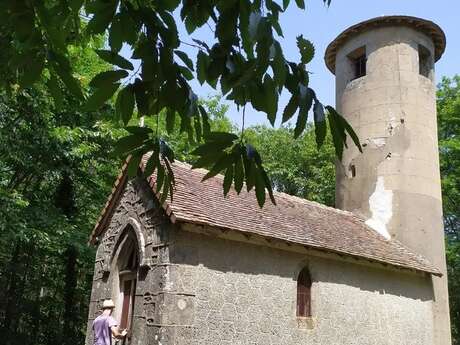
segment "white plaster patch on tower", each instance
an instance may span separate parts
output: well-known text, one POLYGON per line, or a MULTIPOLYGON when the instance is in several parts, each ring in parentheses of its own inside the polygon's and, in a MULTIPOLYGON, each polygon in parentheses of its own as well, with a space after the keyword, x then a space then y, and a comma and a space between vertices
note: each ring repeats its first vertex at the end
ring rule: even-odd
POLYGON ((392 204, 393 194, 391 190, 386 190, 384 184, 384 176, 379 176, 377 180, 376 186, 374 191, 369 200, 369 207, 372 214, 372 217, 365 222, 369 226, 378 232, 386 238, 390 239, 391 237, 387 229, 387 223, 391 220, 392 214, 392 204))
POLYGON ((390 110, 389 117, 389 122, 387 127, 389 135, 391 136, 394 135, 394 131, 399 127, 401 123, 399 119, 398 121, 396 117, 390 110))
POLYGON ((380 148, 384 146, 385 146, 386 142, 386 138, 384 137, 376 137, 378 138, 374 138, 370 139, 371 142, 375 147, 380 148))

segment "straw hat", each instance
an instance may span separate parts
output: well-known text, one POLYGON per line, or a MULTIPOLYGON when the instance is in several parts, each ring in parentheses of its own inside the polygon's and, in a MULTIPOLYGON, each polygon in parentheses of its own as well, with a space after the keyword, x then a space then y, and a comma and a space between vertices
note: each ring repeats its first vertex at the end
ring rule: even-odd
POLYGON ((103 304, 102 309, 111 309, 115 308, 115 305, 112 299, 106 299, 108 300, 104 300, 103 304))

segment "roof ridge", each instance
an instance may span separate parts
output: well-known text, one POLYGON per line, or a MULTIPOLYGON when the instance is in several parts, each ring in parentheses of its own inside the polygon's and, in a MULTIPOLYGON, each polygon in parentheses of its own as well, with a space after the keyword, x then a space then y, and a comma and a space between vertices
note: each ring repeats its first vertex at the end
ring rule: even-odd
POLYGON ((275 191, 275 195, 276 194, 287 199, 293 199, 300 202, 305 202, 313 204, 318 207, 340 213, 357 218, 361 221, 364 221, 361 217, 357 215, 352 212, 333 207, 326 205, 316 201, 289 194, 284 192, 275 191))
MULTIPOLYGON (((364 222, 364 219, 355 213, 337 208, 320 203, 316 201, 279 191, 274 191, 274 194, 287 199, 291 199, 300 202, 313 204, 321 208, 326 209, 347 215, 357 218, 359 220, 364 222)), ((204 173, 206 173, 210 170, 203 168, 193 168, 191 164, 177 160, 175 159, 174 164, 182 165, 191 169, 189 170, 200 171, 204 173)), ((214 176, 223 180, 224 176, 220 173, 214 176)), ((232 184, 232 189, 234 189, 232 184)))
MULTIPOLYGON (((277 196, 293 201, 297 203, 308 204, 327 210, 348 216, 349 216, 361 222, 366 226, 367 230, 380 239, 387 242, 393 242, 397 240, 392 238, 389 239, 384 236, 370 227, 365 223, 365 219, 361 216, 350 211, 344 210, 326 205, 309 199, 289 194, 284 192, 274 191, 275 197, 277 196)), ((190 171, 196 171, 205 174, 210 170, 203 168, 192 168, 192 165, 188 163, 179 160, 175 160, 174 164, 181 165, 185 167, 190 168, 190 171)), ((220 174, 213 176, 222 180, 224 179, 224 175, 220 174)), ((406 248, 402 243, 398 241, 400 245, 406 248)), ((233 184, 230 188, 234 190, 233 184)), ((423 257, 417 254, 419 257, 423 258, 423 257)))
MULTIPOLYGON (((172 164, 177 182, 174 192, 174 202, 170 202, 169 197, 161 206, 171 222, 206 224, 211 227, 230 229, 243 233, 259 235, 322 250, 336 252, 398 267, 440 275, 440 271, 421 255, 416 253, 397 240, 387 239, 365 224, 362 218, 350 212, 327 206, 317 202, 280 192, 275 192, 278 199, 277 205, 269 205, 261 211, 253 196, 245 191, 237 197, 233 187, 232 198, 224 199, 222 188, 219 183, 223 176, 219 174, 205 181, 201 181, 207 170, 202 168, 192 169, 190 164, 177 160, 172 164), (312 216, 318 209, 328 210, 329 213, 318 212, 312 216)), ((93 231, 91 243, 104 231, 109 220, 112 208, 121 194, 122 183, 118 183, 101 215, 100 220, 93 231)), ((162 194, 156 191, 154 174, 146 178, 155 198, 160 199, 162 194)), ((140 169, 145 171, 145 166, 150 155, 145 154, 140 163, 140 169)), ((126 178, 126 165, 121 174, 120 178, 126 178)))

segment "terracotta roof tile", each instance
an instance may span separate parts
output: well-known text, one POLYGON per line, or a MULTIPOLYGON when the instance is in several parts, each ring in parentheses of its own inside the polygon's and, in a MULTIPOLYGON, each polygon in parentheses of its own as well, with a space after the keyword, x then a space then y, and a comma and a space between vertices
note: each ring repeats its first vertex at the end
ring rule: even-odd
MULTIPOLYGON (((179 222, 199 224, 277 239, 306 246, 311 248, 348 255, 394 266, 417 270, 439 275, 439 271, 424 258, 412 252, 396 240, 388 240, 367 226, 362 219, 349 212, 328 207, 318 203, 281 193, 274 193, 278 205, 273 205, 268 198, 264 208, 259 208, 253 190, 249 193, 244 190, 238 196, 232 188, 227 197, 223 197, 222 179, 220 175, 205 181, 200 182, 207 171, 203 169, 191 170, 190 166, 184 163, 174 162, 173 167, 176 181, 173 202, 168 199, 163 206, 175 223, 179 222)), ((151 176, 149 184, 154 185, 155 177, 151 176)), ((94 236, 104 230, 95 228, 94 236)))

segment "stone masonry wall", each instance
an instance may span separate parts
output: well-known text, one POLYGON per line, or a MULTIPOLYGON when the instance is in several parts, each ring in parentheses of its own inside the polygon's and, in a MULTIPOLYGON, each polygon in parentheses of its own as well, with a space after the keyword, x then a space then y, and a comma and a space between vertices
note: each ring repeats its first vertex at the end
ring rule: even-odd
POLYGON ((288 345, 292 344, 357 345, 433 345, 432 312, 432 293, 430 280, 426 277, 320 258, 239 242, 220 239, 184 231, 175 231, 170 249, 171 261, 168 289, 188 297, 185 299, 176 299, 170 310, 171 325, 180 325, 181 307, 186 311, 183 322, 190 326, 183 337, 175 337, 174 342, 165 344, 185 345, 195 344, 218 345, 288 345), (309 319, 297 319, 296 314, 296 276, 306 264, 309 268, 313 282, 312 295, 312 307, 313 317, 309 319))
POLYGON ((92 321, 100 314, 100 309, 104 299, 111 298, 117 303, 116 289, 117 279, 116 259, 117 247, 123 237, 125 229, 135 232, 139 248, 139 266, 136 288, 132 330, 133 335, 131 345, 157 345, 163 340, 163 344, 169 344, 168 333, 161 329, 164 306, 169 305, 170 296, 165 292, 169 272, 168 233, 169 223, 158 203, 154 199, 149 186, 141 179, 135 179, 127 184, 118 204, 115 209, 107 229, 100 240, 96 255, 95 268, 88 321, 86 345, 93 345, 92 321))
POLYGON ((192 233, 170 224, 144 181, 138 179, 128 183, 105 232, 101 237, 96 257, 94 280, 90 304, 86 345, 92 345, 91 323, 100 312, 103 299, 117 297, 114 291, 117 283, 116 254, 125 230, 134 231, 138 241, 140 266, 138 274, 134 309, 132 345, 244 345, 314 344, 335 345, 424 345, 433 344, 431 283, 428 278, 409 273, 396 272, 324 258, 312 257, 298 253, 192 233), (309 267, 313 283, 312 318, 300 319, 296 318, 296 277, 305 264, 309 267))

